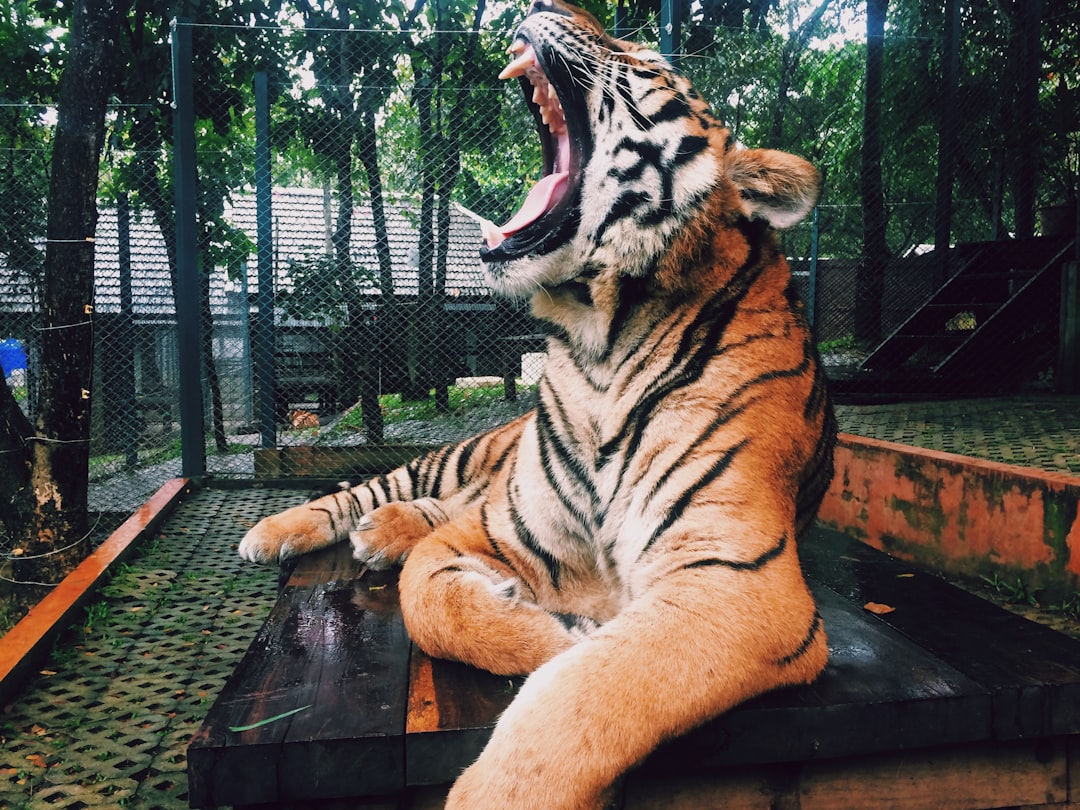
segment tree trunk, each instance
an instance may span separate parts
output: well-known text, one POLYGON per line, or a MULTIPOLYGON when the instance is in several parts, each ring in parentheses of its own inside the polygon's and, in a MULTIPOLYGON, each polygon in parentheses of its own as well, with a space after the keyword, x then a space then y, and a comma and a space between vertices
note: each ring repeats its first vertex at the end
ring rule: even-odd
MULTIPOLYGON (((368 107, 361 112, 357 136, 360 159, 366 175, 375 237, 375 246, 379 267, 379 299, 383 311, 377 315, 375 323, 381 316, 384 320, 393 308, 395 291, 392 270, 392 263, 384 205, 382 180, 378 162, 375 113, 368 107)), ((362 416, 368 440, 374 444, 383 441, 383 419, 379 398, 380 392, 376 358, 380 350, 374 340, 377 330, 365 320, 361 344, 360 399, 362 416)), ((358 321, 364 315, 358 310, 354 315, 358 321)))
POLYGON ((13 594, 17 607, 36 603, 47 588, 59 582, 86 554, 91 368, 93 348, 94 238, 97 220, 97 192, 100 154, 103 142, 105 108, 112 85, 112 70, 121 11, 112 0, 82 0, 74 7, 71 38, 59 92, 58 117, 51 166, 42 314, 41 369, 36 425, 20 417, 9 390, 0 395, 0 449, 9 450, 0 475, 4 508, 2 512, 12 549, 11 580, 30 584, 13 594), (22 489, 6 489, 17 482, 22 489))
POLYGON ((783 140, 784 119, 787 111, 790 90, 803 55, 809 44, 832 0, 823 0, 808 16, 785 42, 782 52, 776 103, 773 110, 773 116, 767 145, 774 148, 782 148, 783 140))
POLYGON ((884 272, 888 258, 886 235, 886 217, 883 194, 881 125, 884 54, 884 30, 888 0, 867 0, 867 34, 865 91, 860 179, 863 219, 862 253, 856 279, 855 339, 864 345, 880 341, 882 329, 881 319, 884 288, 884 272))

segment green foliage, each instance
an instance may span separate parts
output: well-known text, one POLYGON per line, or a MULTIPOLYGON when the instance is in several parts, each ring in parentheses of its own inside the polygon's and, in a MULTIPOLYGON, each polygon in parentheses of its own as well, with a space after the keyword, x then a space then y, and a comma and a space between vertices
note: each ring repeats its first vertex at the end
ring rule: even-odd
POLYGON ((300 320, 318 319, 332 326, 341 327, 347 323, 349 311, 348 306, 353 292, 358 288, 377 289, 378 279, 377 273, 351 261, 344 268, 333 255, 314 254, 304 259, 290 262, 288 274, 288 286, 278 291, 277 300, 287 315, 300 320))

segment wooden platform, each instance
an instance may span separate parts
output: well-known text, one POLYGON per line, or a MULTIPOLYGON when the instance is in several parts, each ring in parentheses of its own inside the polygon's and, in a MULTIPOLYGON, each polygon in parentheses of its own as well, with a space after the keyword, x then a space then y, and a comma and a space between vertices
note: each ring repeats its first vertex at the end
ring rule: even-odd
MULTIPOLYGON (((616 805, 627 810, 757 807, 842 808, 1080 807, 1080 642, 1019 618, 837 532, 819 528, 800 550, 829 633, 830 666, 813 685, 768 694, 661 748, 621 784, 616 805), (865 608, 868 602, 893 609, 880 615, 865 608)), ((498 677, 458 664, 429 658, 410 644, 398 610, 395 573, 367 573, 359 582, 345 546, 300 560, 289 576, 275 608, 187 750, 191 806, 232 806, 438 808, 446 787, 480 752, 497 717, 513 697, 521 680, 498 677)))

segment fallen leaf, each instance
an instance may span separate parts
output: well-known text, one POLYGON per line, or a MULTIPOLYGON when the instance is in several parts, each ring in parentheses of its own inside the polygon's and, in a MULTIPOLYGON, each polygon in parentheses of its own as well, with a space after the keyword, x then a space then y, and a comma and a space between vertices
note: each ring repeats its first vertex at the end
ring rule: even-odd
POLYGON ((863 606, 865 610, 878 615, 888 614, 896 610, 894 607, 886 604, 872 602, 868 602, 863 606))
POLYGON ((308 704, 257 722, 248 725, 227 727, 230 732, 238 733, 255 729, 288 717, 311 708, 313 704, 308 704))
POLYGON ((37 754, 26 755, 26 760, 30 762, 32 766, 43 768, 47 768, 47 764, 44 759, 44 758, 37 754))

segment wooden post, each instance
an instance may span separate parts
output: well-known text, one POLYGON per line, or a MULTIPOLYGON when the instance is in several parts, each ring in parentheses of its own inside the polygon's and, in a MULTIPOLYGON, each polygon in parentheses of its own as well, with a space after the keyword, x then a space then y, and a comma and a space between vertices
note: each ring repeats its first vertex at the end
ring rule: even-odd
POLYGON ((1057 373, 1057 388, 1060 393, 1069 394, 1080 393, 1080 261, 1066 262, 1062 267, 1058 362, 1057 373))

